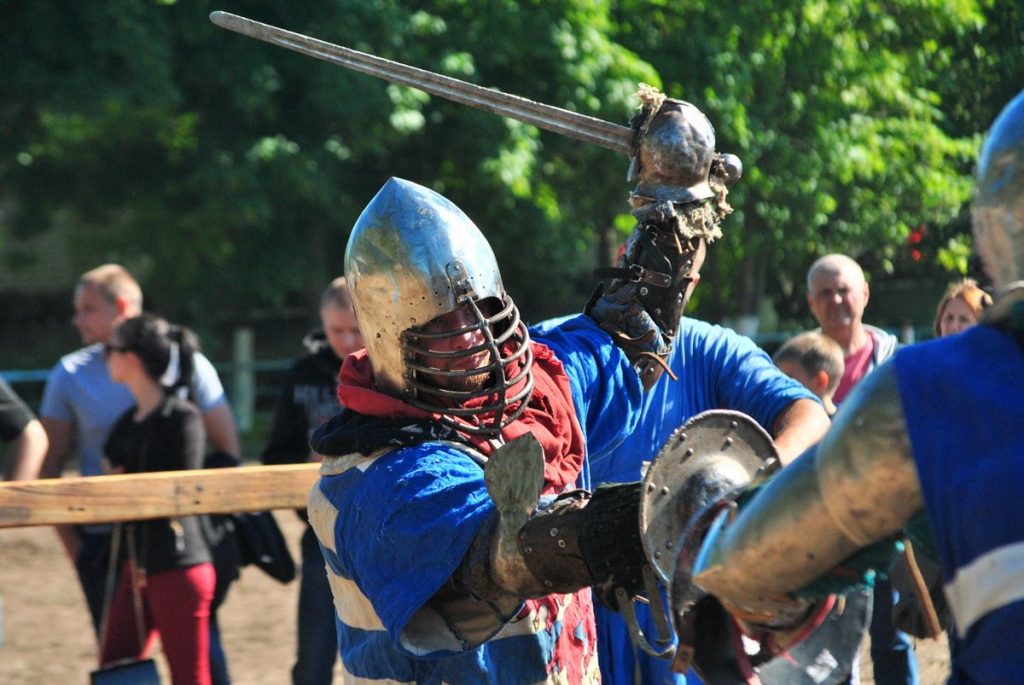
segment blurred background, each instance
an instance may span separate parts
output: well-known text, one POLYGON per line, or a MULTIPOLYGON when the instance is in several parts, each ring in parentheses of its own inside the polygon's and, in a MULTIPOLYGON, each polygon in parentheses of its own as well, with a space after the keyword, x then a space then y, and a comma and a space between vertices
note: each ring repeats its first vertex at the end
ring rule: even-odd
POLYGON ((637 83, 648 83, 699 106, 715 125, 719 149, 740 155, 746 172, 729 197, 736 212, 724 222, 725 236, 713 246, 690 314, 746 333, 770 350, 792 332, 812 327, 803 279, 810 263, 824 252, 845 252, 863 264, 873 292, 865 320, 913 339, 929 335, 935 305, 947 281, 974 272, 968 217, 971 177, 983 132, 1024 82, 1024 3, 1018 0, 764 0, 753 2, 637 0, 324 0, 317 2, 127 0, 64 2, 0 2, 0 327, 0 373, 37 409, 48 368, 81 343, 70 323, 72 287, 82 272, 107 261, 125 264, 141 281, 148 309, 196 329, 230 393, 249 458, 262 446, 280 377, 316 322, 318 293, 341 270, 345 244, 357 214, 390 175, 411 179, 447 195, 476 221, 496 249, 506 286, 531 322, 579 310, 590 291, 593 269, 607 264, 629 231, 627 160, 616 154, 330 65, 217 28, 207 20, 210 10, 229 11, 325 40, 625 125, 635 110, 637 83))

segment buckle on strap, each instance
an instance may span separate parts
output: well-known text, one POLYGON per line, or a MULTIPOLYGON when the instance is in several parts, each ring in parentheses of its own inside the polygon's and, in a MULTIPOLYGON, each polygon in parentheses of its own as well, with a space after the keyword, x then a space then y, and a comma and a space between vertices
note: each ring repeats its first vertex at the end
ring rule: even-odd
POLYGON ((634 283, 641 283, 661 288, 668 288, 672 282, 670 275, 649 270, 638 264, 631 264, 628 268, 612 267, 595 269, 593 273, 596 279, 618 279, 634 283))

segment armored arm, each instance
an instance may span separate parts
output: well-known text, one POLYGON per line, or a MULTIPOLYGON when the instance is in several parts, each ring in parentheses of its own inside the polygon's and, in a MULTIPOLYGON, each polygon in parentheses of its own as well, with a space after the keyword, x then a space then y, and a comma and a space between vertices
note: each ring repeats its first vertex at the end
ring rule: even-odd
POLYGON ((807 620, 811 602, 796 599, 792 593, 821 577, 859 550, 901 530, 912 515, 922 508, 923 502, 907 434, 894 367, 890 363, 879 368, 860 385, 823 441, 794 461, 765 485, 744 507, 722 510, 710 525, 694 561, 677 565, 675 585, 695 584, 720 599, 734 613, 768 629, 791 632, 807 620))
POLYGON ((541 508, 537 501, 543 484, 543 458, 540 446, 532 435, 528 434, 508 443, 491 455, 484 472, 489 492, 497 507, 497 517, 478 535, 452 580, 453 584, 481 600, 495 602, 510 595, 521 599, 570 592, 589 586, 614 607, 614 588, 624 587, 629 595, 637 594, 642 586, 642 570, 645 560, 638 522, 640 483, 604 486, 592 493, 580 490, 565 493, 541 508))
POLYGON ((739 178, 742 168, 737 157, 716 153, 714 130, 705 116, 692 104, 667 98, 653 89, 641 90, 640 97, 643 105, 633 122, 636 149, 630 168, 630 179, 639 181, 630 199, 637 224, 615 269, 600 269, 595 275, 607 281, 598 287, 584 311, 609 333, 630 359, 648 390, 668 367, 666 362, 683 311, 696 284, 707 244, 720 236, 719 222, 732 210, 726 201, 726 186, 739 178))

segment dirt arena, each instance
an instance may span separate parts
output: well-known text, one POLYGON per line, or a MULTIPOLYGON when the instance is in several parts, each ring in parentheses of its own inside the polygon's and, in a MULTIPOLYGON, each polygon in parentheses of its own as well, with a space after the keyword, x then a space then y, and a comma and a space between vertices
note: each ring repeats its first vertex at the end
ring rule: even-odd
MULTIPOLYGON (((2 626, 4 642, 0 650, 0 683, 7 685, 71 685, 88 682, 87 673, 95 665, 96 651, 84 604, 71 567, 63 553, 55 533, 49 528, 0 529, 0 593, 2 597, 2 626)), ((220 616, 222 633, 234 682, 238 685, 288 685, 295 646, 295 611, 299 584, 281 585, 253 567, 247 567, 233 587, 220 616)), ((948 660, 945 641, 922 641, 917 644, 923 685, 940 685, 946 679, 948 660)), ((298 542, 302 524, 291 511, 277 512, 277 518, 298 560, 298 542)), ((862 683, 872 684, 870 659, 862 660, 862 683)), ((170 683, 162 659, 158 656, 165 683, 170 683)))

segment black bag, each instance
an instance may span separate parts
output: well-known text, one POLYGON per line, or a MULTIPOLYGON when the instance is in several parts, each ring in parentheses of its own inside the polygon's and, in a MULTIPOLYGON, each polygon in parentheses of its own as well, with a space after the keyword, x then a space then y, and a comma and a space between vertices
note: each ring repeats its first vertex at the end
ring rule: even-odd
POLYGON ((160 679, 155 660, 151 658, 145 659, 127 658, 110 663, 90 672, 90 685, 160 685, 160 679))
POLYGON ((243 565, 253 564, 279 582, 288 583, 296 578, 296 567, 284 537, 271 511, 234 514, 235 527, 243 565))
POLYGON ((223 602, 231 585, 239 576, 239 570, 242 565, 241 551, 236 531, 234 515, 229 514, 204 514, 198 516, 203 536, 210 550, 216 578, 214 596, 210 612, 216 612, 223 602))
MULTIPOLYGON (((225 580, 238 578, 237 566, 232 572, 232 562, 244 566, 252 564, 282 583, 290 582, 296 578, 296 567, 284 537, 270 511, 217 515, 210 515, 204 525, 204 533, 213 553, 214 563, 219 576, 223 572, 225 580), (224 534, 225 529, 233 529, 234 535, 224 534), (237 545, 233 545, 234 539, 237 539, 237 545)), ((224 452, 214 452, 207 456, 204 462, 204 468, 228 468, 238 466, 240 462, 224 452)))

